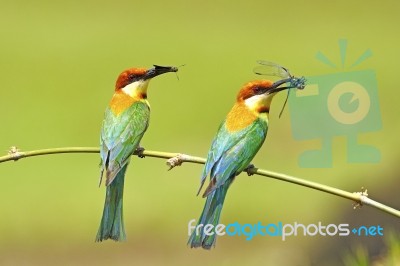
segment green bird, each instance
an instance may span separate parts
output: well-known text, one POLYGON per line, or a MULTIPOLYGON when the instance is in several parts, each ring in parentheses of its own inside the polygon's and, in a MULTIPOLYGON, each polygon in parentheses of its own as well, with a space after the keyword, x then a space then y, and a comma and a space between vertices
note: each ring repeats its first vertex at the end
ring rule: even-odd
POLYGON ((193 248, 201 247, 205 249, 209 249, 215 245, 216 238, 215 227, 219 222, 221 212, 226 194, 235 177, 248 168, 250 163, 262 145, 266 137, 269 124, 268 117, 272 99, 277 92, 294 87, 292 84, 287 87, 281 87, 284 83, 292 81, 292 77, 274 83, 268 80, 254 81, 248 83, 242 87, 237 96, 236 102, 224 121, 221 124, 210 148, 201 178, 201 184, 198 193, 199 194, 204 184, 206 177, 210 175, 210 182, 204 192, 203 197, 207 197, 205 205, 196 227, 189 238, 188 245, 193 248), (205 232, 204 228, 207 224, 212 224, 213 232, 205 232))
POLYGON ((147 90, 149 82, 152 78, 165 73, 179 71, 176 67, 155 66, 149 69, 139 68, 133 68, 126 70, 120 74, 116 82, 115 91, 113 96, 106 110, 100 136, 100 152, 101 162, 100 185, 105 171, 106 196, 103 213, 100 226, 96 238, 97 243, 109 239, 117 241, 122 241, 126 239, 123 218, 123 198, 124 178, 132 153, 137 149, 142 138, 149 125, 150 107, 147 97, 147 90))

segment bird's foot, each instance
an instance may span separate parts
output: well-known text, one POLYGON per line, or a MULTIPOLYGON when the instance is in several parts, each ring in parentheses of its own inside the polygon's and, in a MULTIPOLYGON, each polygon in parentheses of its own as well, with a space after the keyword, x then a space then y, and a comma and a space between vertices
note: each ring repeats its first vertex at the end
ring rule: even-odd
POLYGON ((250 176, 254 175, 256 168, 254 165, 255 164, 251 164, 247 166, 244 170, 246 172, 248 176, 250 176))
POLYGON ((145 150, 146 149, 140 146, 138 146, 134 152, 134 154, 138 156, 140 158, 145 158, 144 152, 145 150))

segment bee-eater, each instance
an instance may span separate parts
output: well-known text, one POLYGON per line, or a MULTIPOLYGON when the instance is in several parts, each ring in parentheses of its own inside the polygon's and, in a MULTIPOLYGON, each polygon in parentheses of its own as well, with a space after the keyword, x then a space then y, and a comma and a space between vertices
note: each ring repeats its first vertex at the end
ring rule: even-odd
POLYGON ((207 197, 205 206, 195 229, 189 239, 188 244, 193 248, 201 247, 208 249, 215 245, 216 237, 215 232, 206 234, 203 227, 208 224, 212 224, 214 228, 218 224, 225 197, 229 187, 232 183, 237 175, 247 168, 265 140, 269 124, 268 117, 272 99, 277 92, 293 87, 294 86, 280 87, 291 79, 284 79, 274 83, 268 80, 255 81, 245 84, 237 95, 236 102, 228 114, 226 118, 221 124, 210 148, 201 178, 201 184, 198 193, 199 194, 207 176, 210 175, 210 182, 204 192, 203 197, 207 197))
POLYGON ((125 233, 123 219, 123 190, 125 173, 132 154, 139 146, 139 144, 149 124, 150 106, 147 97, 147 90, 149 82, 152 78, 165 73, 179 71, 176 67, 155 66, 149 69, 139 68, 133 68, 126 70, 120 74, 116 82, 114 94, 106 110, 102 126, 100 140, 100 154, 101 160, 100 165, 101 169, 100 178, 100 184, 105 171, 106 181, 105 180, 106 189, 106 195, 103 213, 101 223, 97 234, 96 241, 98 242, 109 239, 117 241, 125 240, 125 233))

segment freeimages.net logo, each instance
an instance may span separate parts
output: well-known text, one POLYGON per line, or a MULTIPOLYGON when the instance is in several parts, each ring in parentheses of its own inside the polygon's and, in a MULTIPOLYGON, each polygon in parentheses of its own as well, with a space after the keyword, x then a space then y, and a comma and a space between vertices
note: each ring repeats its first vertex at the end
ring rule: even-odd
POLYGON ((211 224, 202 224, 196 225, 196 220, 193 219, 188 222, 188 235, 190 236, 194 230, 196 235, 204 234, 210 236, 215 234, 218 236, 245 236, 247 241, 252 240, 255 236, 280 237, 283 242, 289 237, 304 236, 322 236, 326 237, 341 236, 348 236, 351 234, 359 236, 368 236, 372 237, 379 236, 383 236, 383 229, 380 225, 364 226, 355 226, 351 227, 348 223, 336 224, 324 224, 320 222, 313 224, 304 224, 296 222, 283 224, 283 222, 271 223, 265 224, 261 222, 254 224, 246 223, 245 225, 238 222, 231 223, 227 225, 223 224, 219 224, 215 225, 211 224))
MULTIPOLYGON (((304 140, 321 139, 321 149, 315 150, 308 150, 299 155, 299 167, 308 167, 323 168, 332 167, 332 138, 344 135, 347 139, 347 163, 376 163, 380 161, 381 155, 379 150, 374 146, 358 143, 357 138, 360 133, 379 131, 382 128, 378 97, 378 89, 375 70, 367 70, 351 71, 351 69, 358 65, 371 56, 372 52, 368 49, 352 64, 348 67, 349 71, 316 76, 306 77, 307 83, 305 90, 298 90, 290 95, 289 105, 292 129, 292 134, 296 140, 304 140)), ((342 67, 345 68, 347 48, 347 41, 342 38, 339 43, 342 67)), ((316 58, 325 64, 332 67, 338 67, 322 53, 318 51, 316 58)))

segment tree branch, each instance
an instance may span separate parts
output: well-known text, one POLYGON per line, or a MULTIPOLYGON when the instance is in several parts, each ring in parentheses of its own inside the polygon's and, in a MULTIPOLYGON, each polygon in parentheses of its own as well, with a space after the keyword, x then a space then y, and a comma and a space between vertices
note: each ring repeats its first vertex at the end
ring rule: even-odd
MULTIPOLYGON (((245 170, 249 175, 255 174, 272 178, 310 188, 335 195, 341 197, 351 200, 355 202, 354 209, 365 205, 370 206, 387 213, 400 218, 400 211, 380 203, 368 198, 367 190, 362 188, 360 192, 351 193, 346 191, 310 181, 279 173, 256 168, 257 167, 251 167, 245 170)), ((23 158, 44 155, 68 153, 99 153, 99 148, 89 147, 71 147, 47 149, 38 150, 23 152, 20 151, 14 146, 9 149, 8 155, 0 157, 0 163, 8 161, 16 161, 23 158)), ((167 164, 170 170, 174 167, 179 166, 184 162, 203 164, 207 161, 203 158, 177 153, 164 152, 147 150, 137 150, 133 155, 143 156, 167 159, 167 164)))

